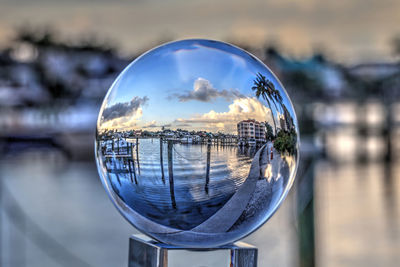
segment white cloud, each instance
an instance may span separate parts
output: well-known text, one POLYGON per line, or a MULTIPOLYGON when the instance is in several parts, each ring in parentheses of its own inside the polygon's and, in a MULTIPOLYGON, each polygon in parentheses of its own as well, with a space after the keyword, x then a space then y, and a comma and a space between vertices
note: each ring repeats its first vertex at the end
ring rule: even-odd
POLYGON ((254 119, 258 121, 266 121, 272 125, 273 125, 271 113, 270 109, 264 105, 256 98, 239 98, 232 101, 234 102, 228 106, 229 110, 225 112, 217 112, 212 110, 207 113, 199 115, 199 114, 187 119, 180 118, 175 121, 175 123, 182 123, 189 124, 196 129, 203 129, 214 132, 221 131, 228 133, 236 133, 237 128, 237 123, 243 120, 250 119, 254 119))
POLYGON ((141 106, 128 115, 101 122, 100 121, 99 130, 112 129, 116 129, 120 131, 125 130, 129 130, 133 128, 138 125, 137 124, 138 120, 142 117, 143 113, 141 106))
POLYGON ((99 126, 99 129, 114 129, 123 130, 130 129, 136 126, 136 123, 143 113, 142 106, 148 102, 149 98, 145 95, 143 98, 135 96, 131 101, 127 102, 120 102, 106 108, 102 111, 102 115, 99 126))

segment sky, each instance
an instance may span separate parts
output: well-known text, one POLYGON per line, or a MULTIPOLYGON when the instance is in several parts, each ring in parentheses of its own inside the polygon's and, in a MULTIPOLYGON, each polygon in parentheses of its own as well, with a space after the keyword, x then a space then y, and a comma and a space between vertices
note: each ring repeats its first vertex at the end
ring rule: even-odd
POLYGON ((242 50, 223 43, 200 40, 173 42, 154 50, 137 59, 119 76, 106 97, 100 113, 99 129, 138 130, 158 131, 163 127, 175 130, 179 128, 191 131, 203 130, 214 133, 219 132, 233 134, 237 133, 237 123, 243 120, 252 119, 262 122, 266 121, 271 125, 275 125, 271 115, 271 108, 275 118, 284 112, 277 101, 270 106, 261 96, 258 100, 252 88, 258 74, 262 73, 279 90, 282 97, 282 102, 287 108, 291 117, 295 117, 290 101, 278 80, 262 63, 242 50))
POLYGON ((266 1, 256 0, 218 0, 181 1, 175 0, 116 0, 112 1, 100 0, 0 0, 0 44, 4 44, 11 39, 15 28, 23 25, 50 26, 57 30, 66 40, 90 34, 109 40, 115 44, 125 53, 137 53, 166 40, 189 38, 205 38, 245 43, 256 47, 266 43, 274 43, 287 54, 294 56, 306 56, 317 50, 327 51, 332 59, 347 63, 393 60, 391 52, 391 40, 400 33, 400 0, 345 0, 329 1, 307 0, 270 0, 266 1))

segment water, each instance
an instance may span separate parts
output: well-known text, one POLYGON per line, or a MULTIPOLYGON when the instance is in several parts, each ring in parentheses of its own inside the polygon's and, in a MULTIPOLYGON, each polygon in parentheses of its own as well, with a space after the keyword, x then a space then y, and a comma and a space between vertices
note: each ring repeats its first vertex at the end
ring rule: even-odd
MULTIPOLYGON (((128 238, 131 234, 138 233, 115 209, 108 198, 101 184, 94 162, 68 162, 56 151, 26 152, 0 160, 0 177, 4 186, 1 190, 0 207, 0 267, 21 267, 88 266, 78 264, 67 252, 94 266, 127 266, 128 238), (9 195, 15 198, 31 221, 17 214, 4 211, 13 203, 9 195), (61 250, 42 235, 43 233, 53 238, 63 246, 61 250), (42 228, 42 233, 38 233, 30 222, 34 222, 42 228)), ((315 164, 315 214, 316 260, 317 266, 337 266, 352 267, 397 266, 400 261, 400 172, 398 154, 394 162, 384 163, 379 156, 381 152, 372 149, 367 151, 369 161, 362 164, 347 159, 357 152, 344 145, 341 139, 335 139, 327 149, 330 160, 317 160, 315 164)), ((259 247, 259 267, 275 266, 290 267, 299 266, 298 251, 299 231, 296 220, 295 196, 300 185, 295 185, 281 207, 265 225, 243 240, 259 247)), ((336 135, 348 139, 352 148, 360 139, 351 132, 337 131, 336 135)), ((394 146, 399 148, 399 143, 395 141, 394 146)), ((378 142, 385 142, 382 137, 378 142)))
POLYGON ((115 210, 106 195, 98 177, 94 163, 84 163, 68 162, 58 152, 49 151, 25 153, 0 161, 0 174, 3 184, 0 204, 2 211, 0 233, 0 266, 84 266, 81 261, 87 262, 92 266, 126 266, 127 248, 127 239, 134 231, 115 210), (16 206, 22 209, 22 214, 16 206))
MULTIPOLYGON (((0 176, 9 193, 15 198, 33 222, 41 226, 45 233, 55 239, 74 255, 94 266, 127 266, 128 236, 138 232, 119 215, 107 197, 99 179, 94 163, 84 163, 68 162, 56 153, 49 151, 41 153, 27 153, 0 161, 0 176)), ((352 163, 341 164, 325 161, 317 161, 315 169, 315 200, 316 250, 317 266, 397 266, 400 258, 400 174, 399 164, 395 162, 389 166, 382 162, 373 162, 360 165, 352 163)), ((1 243, 0 266, 5 267, 31 266, 35 267, 78 266, 64 251, 55 250, 53 245, 35 231, 35 228, 22 218, 11 217, 4 210, 6 204, 10 205, 11 201, 3 187, 0 205, 2 206, 0 234, 1 243), (19 228, 20 222, 25 225, 24 232, 19 228)), ((244 240, 259 248, 259 266, 298 266, 298 240, 294 197, 291 194, 278 211, 264 226, 244 240)))
POLYGON ((266 65, 247 52, 227 43, 203 39, 189 39, 169 43, 156 47, 136 59, 121 72, 106 94, 99 112, 96 129, 97 159, 101 178, 105 187, 121 214, 137 228, 164 243, 190 247, 215 247, 233 242, 249 234, 267 221, 286 196, 293 182, 297 164, 299 137, 296 115, 289 96, 277 78, 266 65), (130 141, 138 152, 120 154, 121 144, 112 146, 110 155, 108 143, 117 139, 130 141), (249 158, 238 152, 237 146, 259 146, 249 158), (151 137, 164 141, 155 143, 146 139, 151 137), (222 149, 228 142, 232 150, 222 149), (139 147, 134 141, 140 137, 139 147))
POLYGON ((128 218, 133 224, 143 231, 166 242, 188 242, 193 239, 191 246, 202 243, 212 245, 226 243, 247 234, 265 222, 277 207, 294 170, 295 156, 279 154, 273 147, 271 141, 261 147, 239 147, 235 145, 207 144, 186 144, 163 141, 159 138, 147 139, 143 138, 132 144, 120 138, 113 146, 114 150, 107 152, 111 141, 101 141, 98 151, 102 151, 100 167, 101 175, 105 177, 105 186, 112 188, 111 194, 117 194, 117 202, 122 201, 131 209, 134 216, 128 218))
MULTIPOLYGON (((92 266, 127 266, 128 248, 128 239, 131 234, 138 233, 117 211, 113 206, 100 182, 94 163, 81 163, 65 161, 60 154, 49 151, 25 153, 5 159, 0 161, 0 175, 4 186, 0 205, 2 209, 0 224, 1 255, 0 266, 6 267, 88 266, 79 264, 75 258, 71 258, 71 254, 92 266), (4 210, 5 206, 13 203, 10 197, 14 198, 24 211, 29 220, 23 216, 15 216, 4 210), (62 248, 49 241, 48 236, 61 244, 62 248), (43 231, 37 233, 37 227, 31 224, 32 221, 43 231), (20 224, 26 225, 21 229, 20 224)), ((276 266, 294 266, 296 261, 295 232, 292 207, 294 201, 290 197, 266 225, 245 240, 259 247, 260 251, 259 259, 261 267, 268 262, 276 266)))
POLYGON ((181 229, 190 229, 200 224, 221 208, 242 184, 247 176, 255 149, 244 148, 240 150, 235 146, 210 146, 210 162, 209 175, 207 180, 207 145, 196 145, 174 144, 172 153, 173 163, 173 180, 169 179, 167 155, 167 144, 163 148, 163 168, 160 167, 160 139, 141 139, 139 146, 139 159, 134 167, 136 179, 132 178, 132 174, 124 164, 122 159, 111 160, 107 162, 112 186, 124 202, 148 218, 164 225, 169 225, 172 219, 175 225, 181 229))
POLYGON ((319 266, 398 266, 400 259, 400 171, 398 162, 388 164, 381 162, 371 162, 367 164, 342 164, 338 165, 327 162, 320 162, 316 167, 316 218, 317 230, 316 234, 317 250, 317 262, 319 266))

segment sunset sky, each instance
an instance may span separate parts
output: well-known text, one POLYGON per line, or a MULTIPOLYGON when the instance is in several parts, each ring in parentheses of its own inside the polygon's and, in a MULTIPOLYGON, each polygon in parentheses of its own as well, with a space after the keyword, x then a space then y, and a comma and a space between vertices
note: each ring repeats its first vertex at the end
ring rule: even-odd
POLYGON ((400 34, 400 0, 355 0, 351 1, 281 0, 257 1, 228 0, 214 1, 210 0, 196 1, 156 0, 116 0, 112 1, 78 0, 63 1, 59 0, 0 0, 0 43, 4 45, 10 40, 16 27, 29 24, 36 26, 52 26, 64 39, 72 39, 83 35, 92 34, 110 40, 127 53, 137 53, 165 40, 188 38, 207 38, 247 43, 254 46, 260 46, 266 42, 278 44, 285 53, 292 55, 309 55, 314 49, 322 49, 328 52, 330 57, 347 63, 391 60, 391 41, 393 37, 400 34))

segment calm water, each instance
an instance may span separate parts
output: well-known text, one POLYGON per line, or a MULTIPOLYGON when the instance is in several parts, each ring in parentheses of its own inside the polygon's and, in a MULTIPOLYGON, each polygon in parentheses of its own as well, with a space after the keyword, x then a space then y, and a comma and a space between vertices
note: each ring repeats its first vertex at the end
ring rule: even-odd
POLYGON ((110 140, 100 142, 100 169, 107 187, 118 198, 117 202, 122 200, 132 211, 129 218, 134 225, 164 242, 190 242, 192 247, 201 244, 209 246, 231 242, 248 234, 265 222, 279 204, 295 168, 295 155, 286 154, 282 155, 275 150, 270 142, 261 147, 250 147, 242 148, 232 145, 228 146, 212 144, 185 144, 163 141, 159 139, 139 139, 139 145, 126 143, 121 139, 113 146, 114 150, 107 152, 110 140))
MULTIPOLYGON (((88 266, 76 264, 76 259, 71 259, 71 254, 93 266, 127 266, 128 235, 137 232, 118 213, 109 200, 100 182, 94 163, 73 163, 65 161, 60 155, 46 151, 42 153, 29 153, 4 159, 0 163, 0 175, 4 184, 1 201, 1 266, 88 266), (10 193, 24 210, 30 221, 9 211, 5 213, 5 208, 15 205, 10 193), (61 244, 61 248, 49 241, 49 236, 61 244), (41 226, 41 232, 31 223, 41 226)), ((353 163, 339 164, 320 161, 315 166, 315 190, 316 254, 318 266, 398 266, 400 259, 400 170, 394 162, 389 169, 385 164, 377 162, 359 165, 353 163)), ((244 240, 259 248, 259 266, 298 266, 297 253, 298 236, 295 215, 296 202, 291 193, 278 211, 264 226, 244 240)))
POLYGON ((240 149, 235 146, 224 146, 210 145, 209 150, 207 145, 196 145, 174 144, 172 150, 172 170, 169 170, 167 145, 164 141, 161 146, 163 156, 160 158, 160 139, 140 139, 137 156, 134 151, 134 165, 129 168, 123 158, 115 158, 107 160, 106 167, 109 171, 109 178, 113 188, 124 202, 141 214, 152 220, 164 225, 174 224, 180 229, 190 229, 200 224, 222 207, 244 181, 248 175, 252 159, 256 150, 255 148, 246 148, 240 149), (207 177, 207 155, 209 151, 209 173, 207 177))

